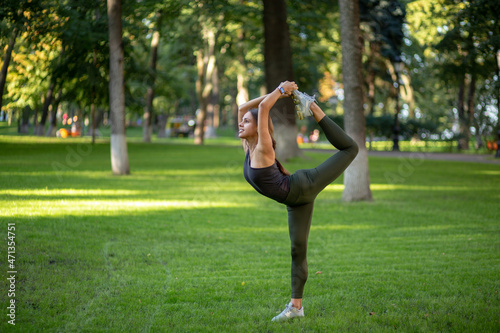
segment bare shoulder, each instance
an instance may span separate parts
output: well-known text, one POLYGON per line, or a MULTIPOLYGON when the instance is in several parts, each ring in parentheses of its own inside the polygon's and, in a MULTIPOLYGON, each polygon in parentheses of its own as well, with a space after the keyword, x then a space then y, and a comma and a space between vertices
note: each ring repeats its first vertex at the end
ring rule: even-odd
POLYGON ((267 167, 273 165, 275 161, 275 152, 272 146, 272 144, 263 144, 259 143, 256 148, 254 154, 254 156, 252 160, 252 167, 267 167))

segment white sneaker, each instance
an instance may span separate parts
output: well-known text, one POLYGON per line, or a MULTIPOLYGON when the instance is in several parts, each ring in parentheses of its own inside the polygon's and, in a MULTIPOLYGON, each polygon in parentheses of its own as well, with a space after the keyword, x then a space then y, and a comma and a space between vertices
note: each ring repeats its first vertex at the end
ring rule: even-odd
POLYGON ((315 95, 311 96, 308 95, 297 90, 294 90, 293 93, 292 98, 294 102, 297 105, 295 106, 297 113, 298 117, 301 121, 306 116, 312 116, 313 114, 310 108, 311 103, 315 101, 315 95))
POLYGON ((304 317, 304 313, 303 306, 300 310, 294 307, 293 306, 291 302, 290 302, 283 311, 272 319, 273 322, 278 321, 282 321, 291 319, 297 317, 304 317))

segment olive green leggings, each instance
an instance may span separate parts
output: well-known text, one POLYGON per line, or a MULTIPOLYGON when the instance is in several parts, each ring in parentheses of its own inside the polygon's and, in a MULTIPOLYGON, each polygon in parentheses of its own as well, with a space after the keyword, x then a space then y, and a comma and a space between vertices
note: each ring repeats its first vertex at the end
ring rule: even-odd
POLYGON ((337 152, 316 168, 310 169, 299 170, 290 176, 290 192, 284 204, 287 204, 288 216, 289 234, 291 242, 291 255, 292 259, 291 272, 291 280, 292 298, 302 298, 304 288, 308 275, 308 270, 306 254, 307 250, 308 237, 311 224, 314 202, 317 195, 327 186, 342 174, 342 173, 357 155, 358 147, 354 140, 347 135, 339 126, 332 121, 329 117, 325 116, 319 123, 319 124, 328 140, 339 151, 337 152))

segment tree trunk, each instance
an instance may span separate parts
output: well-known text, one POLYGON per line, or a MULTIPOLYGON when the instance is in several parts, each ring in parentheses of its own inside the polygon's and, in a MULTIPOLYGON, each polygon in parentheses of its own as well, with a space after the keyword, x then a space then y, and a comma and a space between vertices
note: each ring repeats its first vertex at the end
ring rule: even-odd
POLYGON ((108 18, 110 54, 110 76, 109 88, 111 131, 110 147, 112 171, 114 175, 119 175, 130 174, 127 146, 125 131, 125 106, 123 65, 124 60, 122 38, 122 28, 121 13, 122 11, 121 0, 107 0, 108 10, 108 18))
MULTIPOLYGON (((92 136, 92 142, 95 143, 95 137, 100 136, 101 134, 99 130, 100 124, 102 124, 104 113, 103 109, 97 107, 94 102, 93 107, 94 105, 94 113, 93 117, 91 114, 91 118, 93 119, 94 125, 90 126, 87 130, 86 136, 92 136)), ((92 104, 91 107, 92 109, 92 104)))
POLYGON ((158 49, 160 34, 161 19, 162 15, 161 12, 157 12, 156 17, 157 15, 156 29, 153 33, 152 37, 151 46, 150 71, 150 79, 149 86, 147 91, 146 100, 146 104, 144 113, 143 126, 143 142, 151 142, 152 127, 153 109, 153 101, 155 92, 154 88, 155 86, 156 72, 158 53, 158 49))
MULTIPOLYGON (((92 84, 91 99, 91 108, 90 117, 91 125, 88 129, 87 136, 89 132, 90 130, 91 140, 92 144, 95 144, 96 133, 97 129, 96 122, 96 88, 95 79, 92 84)), ((93 52, 93 63, 95 68, 97 68, 97 51, 94 47, 93 52)), ((100 13, 98 7, 95 12, 95 17, 96 21, 100 19, 100 13)))
POLYGON ((95 143, 96 131, 96 127, 95 120, 96 122, 95 105, 95 100, 94 102, 95 96, 95 91, 92 92, 93 95, 92 100, 93 98, 93 102, 92 102, 90 107, 91 107, 90 117, 91 125, 88 130, 88 134, 89 132, 91 136, 91 141, 93 145, 95 143))
POLYGON ((339 0, 342 56, 343 80, 345 93, 344 112, 346 132, 355 140, 359 147, 359 153, 352 163, 346 170, 344 174, 344 183, 345 187, 343 192, 342 199, 346 201, 372 200, 369 175, 368 158, 365 141, 366 124, 363 109, 362 52, 359 10, 359 1, 339 0))
POLYGON ((37 105, 34 110, 33 122, 33 126, 34 130, 33 129, 33 134, 36 135, 36 131, 38 126, 38 105, 37 105))
MULTIPOLYGON (((475 105, 474 107, 475 99, 476 83, 477 79, 475 74, 471 74, 471 78, 469 86, 467 101, 467 121, 469 125, 468 127, 469 139, 470 141, 470 127, 473 123, 474 121, 475 105)), ((478 143, 476 143, 480 146, 482 146, 482 140, 480 139, 478 143)), ((480 138, 479 132, 477 137, 479 137, 480 138)))
POLYGON ((376 76, 374 68, 374 63, 378 48, 376 44, 370 41, 370 52, 368 60, 368 72, 366 76, 366 82, 368 89, 367 98, 368 110, 368 114, 373 116, 375 109, 375 80, 376 76))
POLYGON ((247 73, 248 71, 247 64, 243 52, 243 43, 245 36, 243 30, 240 30, 238 34, 238 48, 239 52, 237 58, 238 62, 237 69, 237 93, 235 103, 232 103, 232 113, 234 121, 236 125, 235 128, 239 125, 238 122, 238 106, 248 101, 249 101, 248 82, 248 77, 247 73))
POLYGON ((56 136, 57 128, 57 111, 62 95, 62 88, 59 88, 58 94, 55 100, 52 105, 51 115, 49 127, 46 133, 47 138, 48 137, 54 137, 56 136))
POLYGON ((217 64, 216 62, 212 75, 213 90, 211 95, 211 99, 210 103, 212 107, 213 121, 212 126, 213 124, 214 130, 215 129, 219 128, 220 124, 220 105, 219 100, 220 96, 219 91, 219 69, 217 64))
POLYGON ((207 118, 207 107, 209 99, 213 89, 213 85, 212 81, 213 77, 213 71, 215 68, 215 41, 216 41, 214 28, 207 23, 203 28, 203 39, 206 46, 198 51, 197 59, 198 77, 196 83, 196 89, 199 106, 196 123, 194 143, 200 145, 204 143, 205 130, 204 126, 207 118))
POLYGON ((216 129, 219 125, 219 114, 218 116, 219 108, 219 102, 218 69, 217 62, 215 62, 213 71, 210 79, 212 86, 212 91, 210 95, 207 99, 207 112, 206 127, 205 138, 212 138, 216 137, 216 129))
POLYGON ((160 113, 162 114, 158 114, 157 119, 157 137, 160 138, 165 138, 166 136, 166 127, 168 119, 168 115, 164 113, 160 113))
POLYGON ((467 115, 465 108, 465 97, 466 81, 466 77, 464 76, 461 83, 459 87, 457 106, 459 120, 460 130, 460 136, 458 140, 458 150, 469 150, 469 127, 467 115))
POLYGON ((29 134, 29 119, 31 115, 31 107, 27 106, 18 112, 22 113, 21 114, 18 120, 18 133, 21 134, 29 134))
POLYGON ((207 113, 207 108, 206 103, 203 98, 203 88, 205 80, 204 59, 203 51, 199 49, 197 57, 198 78, 197 76, 196 87, 197 97, 199 104, 199 108, 196 114, 196 125, 194 135, 194 143, 200 145, 204 144, 205 125, 207 113))
POLYGON ((241 68, 237 75, 237 88, 236 105, 240 105, 248 101, 249 100, 248 85, 248 80, 246 74, 246 68, 241 68))
POLYGON ((236 129, 239 126, 238 121, 238 106, 248 101, 249 100, 248 83, 248 79, 246 75, 246 67, 241 67, 237 75, 237 93, 235 102, 232 103, 232 113, 236 129))
MULTIPOLYGON (((287 80, 292 81, 293 75, 292 56, 289 35, 289 28, 287 22, 287 8, 284 0, 264 0, 263 14, 264 30, 264 52, 266 83, 267 92, 270 92, 277 88, 280 83, 287 80)), ((271 111, 271 117, 273 121, 275 131, 274 136, 277 142, 276 149, 276 154, 277 158, 283 161, 300 155, 300 151, 296 140, 297 132, 294 103, 290 98, 279 100, 271 111)))
POLYGON ((49 87, 47 91, 44 103, 42 109, 42 115, 40 123, 38 123, 35 129, 35 135, 40 136, 44 136, 45 134, 45 126, 49 111, 49 109, 52 103, 52 101, 55 85, 55 78, 52 77, 49 87))
POLYGON ((400 76, 401 82, 402 80, 403 86, 402 84, 403 89, 400 89, 401 96, 404 101, 408 104, 409 108, 409 118, 414 119, 415 119, 416 115, 415 114, 415 98, 414 93, 413 86, 411 82, 411 76, 409 76, 401 74, 400 76))
MULTIPOLYGON (((500 158, 500 84, 497 79, 496 85, 497 83, 497 150, 495 156, 495 158, 500 158)), ((497 78, 500 78, 500 50, 497 50, 496 56, 497 70, 497 78)))
POLYGON ((3 97, 6 80, 7 75, 12 53, 14 47, 18 32, 18 28, 14 28, 5 54, 3 63, 2 68, 0 74, 0 110, 3 105, 3 97))
POLYGON ((83 135, 82 131, 83 115, 82 109, 80 105, 78 105, 76 109, 75 115, 77 119, 77 120, 72 122, 71 129, 72 136, 81 136, 83 135))
MULTIPOLYGON (((93 144, 95 144, 96 130, 96 111, 95 113, 96 107, 96 86, 94 82, 93 81, 91 92, 91 102, 90 109, 91 107, 90 116, 91 125, 89 128, 87 134, 90 132, 92 145, 93 144)), ((97 68, 97 52, 95 48, 93 51, 93 63, 96 68, 97 68)), ((99 13, 97 10, 97 15, 98 17, 99 13)))

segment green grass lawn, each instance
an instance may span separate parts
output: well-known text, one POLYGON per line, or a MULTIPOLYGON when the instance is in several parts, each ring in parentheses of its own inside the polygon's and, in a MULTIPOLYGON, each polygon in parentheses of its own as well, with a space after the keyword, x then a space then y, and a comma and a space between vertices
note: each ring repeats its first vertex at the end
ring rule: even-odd
MULTIPOLYGON (((370 158, 371 186, 375 200, 371 202, 341 203, 342 178, 330 186, 317 198, 308 249, 309 275, 304 298, 305 318, 287 323, 271 323, 271 318, 281 311, 289 300, 290 251, 285 207, 258 194, 246 183, 242 175, 243 152, 240 148, 209 145, 202 147, 186 144, 157 142, 149 145, 133 141, 128 147, 132 175, 118 177, 111 174, 108 141, 102 140, 91 146, 88 138, 64 140, 28 137, 0 136, 0 212, 2 235, 0 270, 1 332, 38 332, 420 332, 500 332, 500 170, 499 165, 383 158, 370 158), (15 223, 16 315, 15 328, 8 324, 8 290, 7 233, 8 223, 15 223)), ((326 158, 326 153, 310 153, 285 165, 290 170, 313 167, 326 158)))

